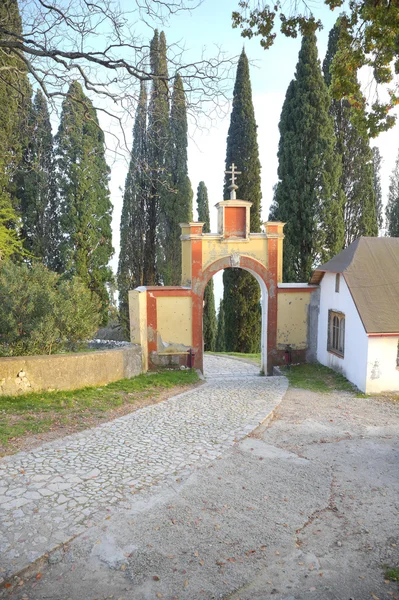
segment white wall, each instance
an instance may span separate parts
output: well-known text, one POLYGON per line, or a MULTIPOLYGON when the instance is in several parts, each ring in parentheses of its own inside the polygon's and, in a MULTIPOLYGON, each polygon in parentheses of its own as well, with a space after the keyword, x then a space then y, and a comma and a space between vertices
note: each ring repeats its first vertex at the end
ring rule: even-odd
POLYGON ((367 371, 366 393, 378 393, 384 391, 399 391, 399 367, 396 366, 398 341, 398 337, 392 336, 384 337, 369 337, 367 371))
POLYGON ((320 285, 320 308, 318 324, 317 359, 320 363, 342 373, 351 382, 364 392, 366 388, 366 379, 368 344, 368 338, 349 290, 342 275, 340 277, 340 291, 335 293, 335 273, 325 273, 320 285), (343 358, 327 351, 328 325, 328 313, 330 309, 345 313, 345 346, 343 358))

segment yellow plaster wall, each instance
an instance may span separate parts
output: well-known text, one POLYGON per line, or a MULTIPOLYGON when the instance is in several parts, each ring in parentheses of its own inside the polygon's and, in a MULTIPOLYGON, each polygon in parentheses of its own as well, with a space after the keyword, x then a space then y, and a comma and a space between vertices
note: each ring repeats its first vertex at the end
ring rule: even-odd
POLYGON ((277 348, 283 349, 287 344, 291 345, 293 349, 307 349, 307 343, 308 308, 310 301, 310 293, 306 292, 294 292, 284 293, 279 292, 278 297, 277 341, 277 348))
POLYGON ((238 253, 239 254, 251 257, 258 261, 267 268, 268 267, 267 248, 267 238, 250 238, 249 241, 229 241, 216 239, 214 238, 208 239, 204 236, 202 248, 202 266, 204 270, 206 268, 216 261, 227 256, 238 253))
POLYGON ((188 347, 192 347, 192 298, 183 296, 185 297, 157 297, 157 330, 163 344, 169 345, 163 348, 158 346, 158 351, 165 351, 172 350, 173 348, 177 349, 182 346, 188 347))
POLYGON ((192 270, 191 272, 192 263, 191 240, 183 240, 182 243, 182 283, 181 281, 182 286, 190 286, 192 278, 192 270))
POLYGON ((147 291, 129 290, 129 306, 130 332, 131 342, 140 345, 142 348, 142 364, 143 372, 146 372, 148 368, 148 356, 147 333, 147 291))

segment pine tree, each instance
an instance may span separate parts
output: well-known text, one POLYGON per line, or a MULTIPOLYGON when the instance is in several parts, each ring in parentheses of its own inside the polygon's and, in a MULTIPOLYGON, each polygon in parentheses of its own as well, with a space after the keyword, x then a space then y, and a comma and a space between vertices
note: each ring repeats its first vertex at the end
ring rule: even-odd
POLYGON ((45 265, 54 270, 60 270, 59 242, 60 243, 58 206, 56 198, 55 165, 52 133, 48 109, 45 97, 39 89, 36 94, 30 112, 28 125, 29 129, 29 142, 23 153, 23 158, 15 177, 16 189, 16 194, 22 219, 22 235, 25 241, 25 246, 32 255, 41 259, 45 265))
POLYGON ((339 188, 340 168, 340 157, 335 154, 335 141, 333 120, 329 112, 330 101, 327 88, 324 82, 317 53, 316 38, 313 32, 303 38, 294 80, 289 84, 283 106, 279 126, 280 132, 279 151, 278 182, 275 196, 274 217, 286 223, 285 230, 283 273, 285 281, 307 281, 313 269, 318 262, 327 260, 341 250, 344 242, 343 199, 339 188))
POLYGON ((386 208, 387 228, 387 235, 391 237, 399 237, 399 151, 395 164, 395 166, 390 177, 388 200, 386 208))
MULTIPOLYGON (((233 95, 233 106, 227 140, 226 165, 227 171, 233 162, 242 173, 238 178, 239 192, 239 198, 253 202, 250 214, 250 232, 259 232, 261 223, 261 196, 260 165, 257 138, 257 128, 252 100, 252 94, 248 61, 244 49, 239 59, 233 95)), ((240 269, 226 269, 223 274, 226 347, 227 351, 233 351, 250 353, 259 351, 260 346, 261 325, 260 308, 260 287, 252 275, 240 269)), ((229 176, 225 177, 224 198, 229 199, 229 176)))
POLYGON ((113 253, 112 243, 111 220, 112 206, 110 201, 108 184, 110 171, 105 159, 104 136, 98 122, 96 111, 91 102, 84 94, 81 85, 77 82, 73 82, 63 103, 59 130, 57 136, 57 145, 58 161, 61 225, 63 240, 61 244, 61 255, 64 272, 69 276, 78 275, 92 292, 96 293, 101 300, 103 320, 106 324, 109 299, 106 284, 113 278, 108 263, 113 253))
POLYGON ((119 309, 120 321, 126 333, 129 333, 129 319, 128 292, 138 286, 143 285, 144 281, 144 250, 146 231, 146 216, 148 205, 147 143, 147 94, 145 84, 142 82, 133 131, 133 144, 130 163, 125 185, 120 227, 120 251, 117 276, 119 293, 119 309))
MULTIPOLYGON (((170 180, 168 172, 168 159, 170 144, 168 72, 167 68, 166 43, 164 32, 159 35, 157 30, 155 30, 150 49, 151 72, 157 77, 153 79, 149 105, 148 120, 148 156, 150 184, 148 208, 146 218, 144 281, 144 285, 154 285, 158 283, 157 262, 162 264, 163 258, 160 246, 159 232, 160 206, 165 206, 170 190, 170 180)), ((161 240, 165 237, 162 231, 161 240)))
POLYGON ((220 302, 217 323, 216 349, 217 352, 223 352, 226 350, 225 343, 225 314, 223 301, 221 298, 220 302))
POLYGON ((382 157, 380 151, 378 147, 372 147, 373 159, 373 183, 375 198, 376 215, 378 227, 380 231, 383 227, 384 222, 383 213, 382 191, 381 184, 381 171, 382 157))
MULTIPOLYGON (((23 150, 26 145, 28 136, 28 117, 31 100, 31 89, 28 80, 26 66, 17 53, 6 48, 2 48, 0 52, 0 197, 0 260, 15 253, 23 252, 22 242, 19 236, 20 223, 16 211, 18 205, 15 196, 14 178, 22 157, 23 150)), ((0 22, 3 29, 21 34, 22 30, 21 19, 17 0, 1 0, 0 5, 0 22)), ((0 41, 6 41, 10 37, 4 33, 0 33, 0 41)))
POLYGON ((180 239, 181 231, 179 223, 193 221, 192 206, 193 192, 188 174, 187 159, 187 123, 186 100, 181 77, 177 73, 174 82, 171 105, 169 154, 167 158, 167 162, 170 179, 170 188, 169 193, 162 193, 160 200, 160 236, 162 260, 159 269, 163 285, 180 285, 181 275, 181 243, 180 239))
MULTIPOLYGON (((343 192, 345 233, 344 248, 361 236, 373 236, 378 235, 378 229, 375 205, 375 195, 373 181, 373 156, 368 139, 357 128, 351 121, 351 107, 347 99, 339 100, 331 99, 330 113, 333 117, 336 140, 336 151, 341 159, 341 166, 340 187, 343 192)), ((323 75, 328 88, 331 84, 331 66, 338 50, 340 33, 340 18, 330 32, 327 52, 323 65, 323 75)), ((359 88, 355 72, 353 78, 353 86, 359 88)))
MULTIPOLYGON (((203 329, 204 347, 206 351, 214 351, 216 342, 217 324, 215 307, 214 288, 213 279, 210 279, 205 289, 204 296, 203 321, 203 329)), ((208 193, 205 183, 201 181, 198 186, 197 191, 197 203, 198 221, 204 223, 203 230, 204 233, 210 233, 210 219, 208 193)))

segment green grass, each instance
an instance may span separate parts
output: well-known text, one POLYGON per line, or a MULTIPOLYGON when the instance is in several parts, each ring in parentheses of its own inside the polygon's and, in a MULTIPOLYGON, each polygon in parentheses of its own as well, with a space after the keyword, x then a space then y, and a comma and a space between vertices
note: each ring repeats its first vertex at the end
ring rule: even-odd
POLYGON ((125 379, 99 387, 88 387, 77 390, 34 393, 15 396, 0 396, 0 444, 7 446, 11 440, 28 435, 44 433, 54 427, 66 425, 73 422, 83 422, 85 417, 106 417, 106 413, 125 404, 133 404, 138 400, 159 396, 159 392, 178 386, 190 385, 198 382, 198 376, 195 370, 176 371, 172 370, 140 375, 130 379, 125 379))
POLYGON ((399 567, 395 567, 393 568, 387 568, 385 571, 384 575, 385 579, 393 581, 398 581, 399 583, 399 567))
POLYGON ((344 376, 324 366, 317 363, 312 363, 308 364, 298 365, 292 366, 289 370, 285 367, 281 369, 283 373, 288 379, 291 386, 316 392, 326 393, 334 391, 345 391, 354 392, 355 388, 344 376))
POLYGON ((206 354, 231 356, 246 359, 248 359, 254 362, 256 362, 256 364, 260 365, 261 359, 261 354, 259 353, 248 353, 226 352, 206 352, 206 354))

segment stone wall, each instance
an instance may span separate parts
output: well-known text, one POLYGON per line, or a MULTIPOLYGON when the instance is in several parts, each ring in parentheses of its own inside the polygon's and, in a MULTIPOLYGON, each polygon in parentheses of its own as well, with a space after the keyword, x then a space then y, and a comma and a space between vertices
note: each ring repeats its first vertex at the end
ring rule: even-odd
POLYGON ((0 358, 0 395, 14 395, 28 392, 39 391, 67 390, 85 387, 102 385, 125 378, 130 378, 142 373, 142 352, 140 346, 130 345, 119 349, 83 353, 0 358))

